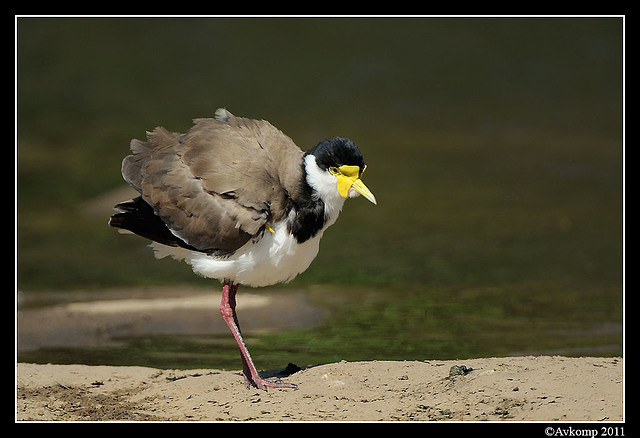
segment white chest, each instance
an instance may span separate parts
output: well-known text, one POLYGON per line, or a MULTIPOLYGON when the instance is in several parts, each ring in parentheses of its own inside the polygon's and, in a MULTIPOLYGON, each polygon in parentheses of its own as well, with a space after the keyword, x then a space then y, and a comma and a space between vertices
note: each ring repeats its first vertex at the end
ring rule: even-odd
POLYGON ((289 281, 299 274, 307 269, 318 253, 320 240, 324 230, 302 244, 298 244, 293 236, 288 233, 285 222, 274 226, 275 233, 265 232, 263 237, 255 244, 250 242, 231 256, 227 258, 218 258, 201 253, 178 248, 171 248, 157 244, 152 244, 156 257, 161 258, 169 255, 177 259, 182 259, 191 265, 194 272, 207 278, 214 278, 222 281, 228 279, 246 286, 260 287, 289 281))

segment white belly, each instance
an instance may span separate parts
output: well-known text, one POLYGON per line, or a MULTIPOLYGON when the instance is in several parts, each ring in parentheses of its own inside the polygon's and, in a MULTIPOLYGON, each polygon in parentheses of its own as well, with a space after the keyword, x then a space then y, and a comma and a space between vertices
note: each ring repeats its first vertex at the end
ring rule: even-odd
POLYGON ((324 230, 320 231, 316 236, 301 244, 297 243, 294 237, 288 233, 286 225, 284 222, 273 227, 275 233, 265 231, 261 240, 254 244, 250 241, 228 258, 219 258, 181 248, 168 247, 157 243, 152 244, 156 257, 160 258, 168 256, 178 259, 183 259, 192 266, 193 271, 202 276, 221 280, 228 279, 246 286, 260 287, 288 281, 307 269, 318 253, 320 240, 324 230))

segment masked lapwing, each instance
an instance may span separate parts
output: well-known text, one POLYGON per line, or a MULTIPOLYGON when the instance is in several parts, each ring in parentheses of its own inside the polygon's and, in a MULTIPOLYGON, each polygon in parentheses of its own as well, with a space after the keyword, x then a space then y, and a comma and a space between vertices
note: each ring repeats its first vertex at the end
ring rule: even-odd
POLYGON ((361 179, 366 167, 362 154, 351 140, 338 137, 327 140, 304 152, 287 136, 267 121, 236 117, 225 109, 217 109, 214 118, 198 118, 185 134, 170 132, 160 126, 147 134, 147 141, 131 140, 132 153, 122 161, 123 179, 141 195, 114 207, 118 212, 110 218, 109 224, 150 239, 156 258, 169 256, 189 263, 196 274, 221 281, 223 285, 220 312, 240 348, 245 383, 259 388, 296 386, 278 380, 262 378, 255 367, 242 337, 235 308, 238 285, 261 287, 289 281, 307 269, 318 253, 320 240, 325 230, 335 222, 347 198, 361 195, 375 204, 377 200, 361 179))

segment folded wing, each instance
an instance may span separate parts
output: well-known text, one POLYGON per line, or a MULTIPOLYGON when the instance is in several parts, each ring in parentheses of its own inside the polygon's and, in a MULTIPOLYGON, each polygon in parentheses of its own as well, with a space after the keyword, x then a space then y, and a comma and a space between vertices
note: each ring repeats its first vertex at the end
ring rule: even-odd
POLYGON ((261 238, 267 225, 281 220, 289 211, 297 193, 302 187, 302 152, 292 140, 266 121, 236 117, 224 109, 218 109, 214 118, 196 119, 192 128, 185 134, 174 133, 160 127, 149 133, 147 142, 136 140, 131 141, 132 154, 124 159, 122 169, 124 179, 141 194, 141 201, 148 205, 135 207, 134 202, 119 204, 121 212, 112 217, 111 224, 163 243, 221 255, 232 253, 249 241, 261 238), (160 232, 158 218, 170 233, 160 232), (137 221, 132 217, 137 211, 139 216, 137 221), (130 215, 126 221, 124 215, 130 215))

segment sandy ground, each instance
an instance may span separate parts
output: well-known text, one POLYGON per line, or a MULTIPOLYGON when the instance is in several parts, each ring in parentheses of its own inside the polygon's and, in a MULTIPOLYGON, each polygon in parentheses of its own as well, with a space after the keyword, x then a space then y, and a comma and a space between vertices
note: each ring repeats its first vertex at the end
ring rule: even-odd
MULTIPOLYGON (((16 364, 16 421, 379 421, 487 420, 494 421, 623 421, 623 358, 528 356, 446 361, 392 361, 340 362, 309 367, 282 378, 298 385, 296 390, 272 389, 268 391, 246 388, 239 371, 204 370, 164 370, 140 367, 16 364)), ((90 301, 86 293, 18 294, 17 345, 19 350, 27 351, 49 346, 103 346, 112 344, 118 337, 162 333, 229 333, 221 318, 215 318, 220 297, 210 291, 183 289, 103 291, 100 301, 90 301)), ((314 325, 327 315, 310 304, 302 291, 287 291, 285 299, 273 291, 268 294, 245 293, 242 298, 243 329, 258 330, 314 325)))
POLYGON ((200 370, 163 370, 140 367, 17 364, 17 390, 16 417, 18 421, 103 420, 154 421, 402 421, 462 420, 589 421, 623 421, 623 360, 619 358, 530 356, 449 361, 405 361, 340 362, 306 368, 282 379, 298 384, 298 389, 271 389, 267 391, 246 388, 238 371, 200 370))

